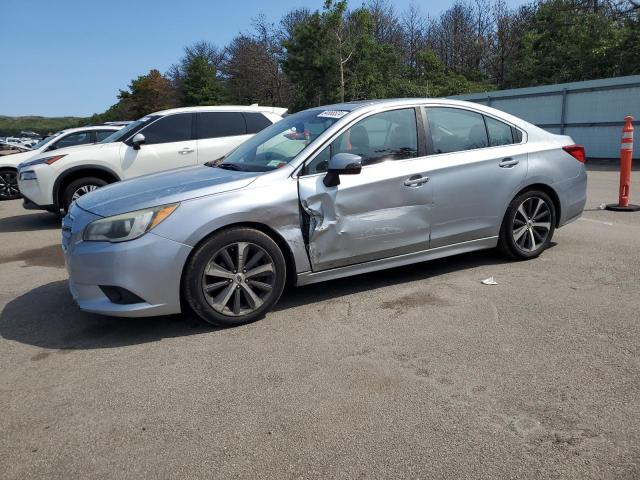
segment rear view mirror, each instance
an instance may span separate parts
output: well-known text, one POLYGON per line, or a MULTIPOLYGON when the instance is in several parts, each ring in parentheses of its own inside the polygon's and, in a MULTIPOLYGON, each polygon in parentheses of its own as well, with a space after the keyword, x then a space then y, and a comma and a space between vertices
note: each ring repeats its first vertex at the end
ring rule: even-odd
POLYGON ((340 184, 339 175, 349 175, 358 174, 361 172, 362 164, 362 157, 354 154, 346 153, 338 153, 329 160, 327 173, 323 181, 324 185, 328 187, 333 187, 340 184))
POLYGON ((146 140, 144 135, 141 133, 137 133, 132 139, 132 145, 135 150, 141 149, 140 148, 140 146, 145 143, 146 140))

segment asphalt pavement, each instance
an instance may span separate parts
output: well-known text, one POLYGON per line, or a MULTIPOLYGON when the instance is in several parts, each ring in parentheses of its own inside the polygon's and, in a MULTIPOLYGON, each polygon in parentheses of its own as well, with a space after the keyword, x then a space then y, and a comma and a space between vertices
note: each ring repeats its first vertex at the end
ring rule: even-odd
MULTIPOLYGON (((20 201, 0 202, 0 475, 3 479, 138 478, 317 478, 640 479, 640 213, 617 213, 599 210, 599 205, 617 200, 617 172, 590 171, 589 198, 583 218, 557 231, 551 248, 535 261, 509 262, 492 252, 481 252, 288 290, 276 310, 255 324, 219 331, 188 315, 143 319, 110 318, 79 312, 68 293, 59 238, 59 219, 50 214, 24 211, 20 201), (498 285, 480 283, 492 275, 498 285)), ((634 172, 632 196, 640 204, 640 172, 634 172)))

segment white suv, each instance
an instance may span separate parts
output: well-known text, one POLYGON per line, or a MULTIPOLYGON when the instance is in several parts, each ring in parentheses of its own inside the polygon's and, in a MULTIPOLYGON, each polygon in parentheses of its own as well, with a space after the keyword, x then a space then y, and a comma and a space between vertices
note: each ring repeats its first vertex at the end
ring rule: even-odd
POLYGON ((72 202, 84 194, 110 183, 154 172, 206 163, 224 156, 254 134, 281 119, 286 110, 282 108, 251 106, 222 106, 218 107, 190 107, 167 110, 150 114, 128 125, 96 145, 57 150, 51 154, 41 154, 19 166, 18 184, 24 199, 24 207, 28 209, 42 209, 56 212, 67 209, 72 202))
POLYGON ((15 199, 20 197, 17 181, 17 169, 18 165, 42 153, 67 147, 100 142, 121 128, 121 126, 105 125, 75 128, 63 130, 43 139, 32 147, 31 149, 24 152, 0 156, 0 200, 8 200, 15 199))

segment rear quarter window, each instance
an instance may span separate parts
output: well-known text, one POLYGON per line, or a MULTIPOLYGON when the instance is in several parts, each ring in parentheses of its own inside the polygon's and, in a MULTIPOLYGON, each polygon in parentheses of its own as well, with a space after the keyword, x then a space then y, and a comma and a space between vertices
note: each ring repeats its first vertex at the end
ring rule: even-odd
POLYGON ((257 133, 272 124, 270 120, 261 113, 243 113, 246 123, 246 134, 253 134, 257 133))

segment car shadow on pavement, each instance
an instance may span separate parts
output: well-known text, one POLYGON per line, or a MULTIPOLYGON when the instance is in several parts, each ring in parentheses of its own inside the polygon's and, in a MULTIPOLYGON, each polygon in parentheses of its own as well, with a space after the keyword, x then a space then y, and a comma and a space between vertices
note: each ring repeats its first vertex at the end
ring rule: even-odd
MULTIPOLYGON (((483 266, 504 264, 511 262, 494 250, 473 252, 389 269, 300 287, 287 289, 274 310, 283 310, 328 300, 333 298, 337 299, 342 296, 386 287, 394 285, 407 284, 417 281, 478 267, 483 266)), ((551 242, 549 249, 556 244, 551 242)))
POLYGON ((156 341, 166 338, 183 336, 198 333, 210 332, 214 329, 193 316, 183 315, 143 318, 120 318, 91 314, 80 311, 69 294, 67 281, 57 281, 36 288, 7 303, 0 315, 0 335, 5 339, 49 349, 59 349, 63 350, 108 348, 139 344, 156 341))
POLYGON ((0 218, 0 233, 21 232, 54 229, 61 229, 61 221, 60 216, 47 212, 41 213, 20 215, 4 218, 0 218))
MULTIPOLYGON (((43 348, 62 350, 108 348, 140 344, 168 338, 213 332, 217 330, 191 314, 144 318, 118 318, 91 314, 80 311, 73 301, 65 281, 57 281, 36 288, 8 302, 0 315, 0 336, 6 339, 43 348)), ((439 276, 455 271, 460 271, 482 266, 498 265, 509 261, 492 251, 482 251, 381 271, 295 288, 287 288, 275 309, 279 311, 312 304, 364 291, 404 284, 439 276)))

